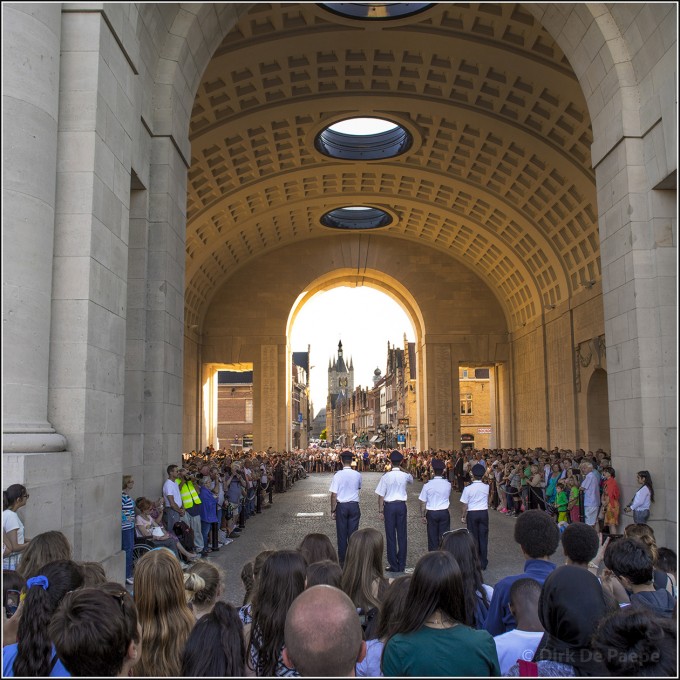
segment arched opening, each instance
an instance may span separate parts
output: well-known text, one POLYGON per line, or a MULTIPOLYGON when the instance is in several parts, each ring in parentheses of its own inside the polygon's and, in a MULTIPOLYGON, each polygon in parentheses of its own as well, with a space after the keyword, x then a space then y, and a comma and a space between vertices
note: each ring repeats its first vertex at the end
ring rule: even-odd
POLYGON ((595 369, 588 384, 587 399, 588 429, 588 449, 594 451, 600 448, 607 452, 611 452, 610 440, 609 402, 606 371, 602 369, 595 369))
POLYGON ((305 445, 305 432, 310 442, 326 429, 327 441, 347 446, 380 442, 384 446, 409 445, 417 440, 417 377, 415 333, 412 322, 400 303, 376 287, 335 285, 314 294, 298 309, 289 336, 289 345, 292 351, 291 422, 294 443, 298 432, 302 431, 301 443, 305 445), (305 386, 296 385, 296 358, 305 348, 308 353, 308 369, 306 373, 307 413, 299 411, 305 386))

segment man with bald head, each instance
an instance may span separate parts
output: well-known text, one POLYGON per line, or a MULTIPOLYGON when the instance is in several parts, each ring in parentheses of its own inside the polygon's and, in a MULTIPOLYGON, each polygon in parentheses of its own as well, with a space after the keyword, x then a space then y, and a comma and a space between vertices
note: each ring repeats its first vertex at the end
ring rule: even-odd
POLYGON ((328 585, 316 585, 302 592, 293 602, 287 613, 284 636, 283 663, 290 668, 294 668, 303 676, 328 677, 353 677, 355 673, 355 665, 365 657, 366 645, 362 638, 362 631, 357 611, 352 601, 343 591, 328 585))

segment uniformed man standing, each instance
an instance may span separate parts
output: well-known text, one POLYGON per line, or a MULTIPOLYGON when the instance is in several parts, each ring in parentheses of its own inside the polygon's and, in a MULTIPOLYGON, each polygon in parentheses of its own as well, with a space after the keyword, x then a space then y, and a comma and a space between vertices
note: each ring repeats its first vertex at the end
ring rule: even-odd
POLYGON ((486 570, 488 563, 487 553, 489 522, 488 511, 489 485, 481 481, 485 471, 485 467, 477 462, 471 469, 473 479, 472 483, 463 490, 460 501, 463 505, 462 520, 466 522, 467 529, 474 539, 477 545, 482 569, 486 570))
POLYGON ((399 465, 403 459, 403 455, 397 450, 393 450, 389 456, 393 466, 392 470, 382 475, 375 492, 379 495, 378 506, 380 516, 384 518, 388 566, 384 571, 391 572, 403 572, 406 567, 407 545, 407 485, 413 483, 412 475, 400 469, 399 465))
POLYGON ((343 566, 348 543, 351 534, 358 529, 361 514, 359 504, 359 491, 361 487, 361 474, 350 467, 353 457, 352 451, 344 450, 340 457, 344 467, 334 474, 330 488, 331 496, 331 518, 335 519, 337 536, 339 564, 343 566))
POLYGON ((443 460, 435 458, 430 462, 434 472, 434 477, 424 485, 419 496, 421 517, 427 525, 428 551, 437 550, 442 535, 450 529, 450 518, 449 511, 451 488, 451 483, 443 477, 445 465, 443 460))

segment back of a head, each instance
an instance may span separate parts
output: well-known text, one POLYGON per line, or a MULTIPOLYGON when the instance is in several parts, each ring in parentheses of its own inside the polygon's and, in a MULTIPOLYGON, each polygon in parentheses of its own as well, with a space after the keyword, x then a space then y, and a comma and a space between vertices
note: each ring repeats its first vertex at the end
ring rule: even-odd
POLYGON ((49 675, 49 666, 51 658, 51 646, 49 642, 48 629, 49 623, 60 602, 68 592, 81 587, 83 579, 81 570, 75 562, 68 560, 59 560, 45 565, 41 570, 41 574, 28 580, 26 584, 26 595, 17 633, 18 651, 14 666, 14 676, 36 676, 49 675))
POLYGON ((632 524, 625 527, 624 532, 624 537, 638 540, 647 547, 655 564, 658 558, 658 550, 653 529, 648 524, 632 524))
POLYGON ((324 585, 317 585, 306 590, 293 602, 287 614, 285 626, 285 644, 288 657, 301 675, 318 677, 345 676, 352 674, 362 646, 362 630, 354 605, 349 597, 339 589, 324 585))
POLYGON ((341 588, 342 577, 343 573, 339 563, 328 559, 311 563, 307 568, 306 575, 306 587, 309 588, 318 585, 329 585, 337 588, 341 588))
POLYGON ((366 527, 354 532, 349 539, 343 570, 342 589, 352 600, 356 606, 367 610, 373 607, 378 607, 380 603, 373 591, 374 579, 383 577, 383 564, 382 566, 384 541, 382 534, 374 528, 366 527))
POLYGON ((49 628, 50 638, 55 646, 59 658, 72 676, 85 677, 113 677, 119 674, 127 657, 130 644, 140 640, 138 628, 136 607, 131 597, 123 587, 114 583, 106 583, 98 588, 85 588, 69 593, 65 596, 51 621, 49 628))
POLYGON ((599 580, 587 570, 580 567, 568 565, 556 568, 546 579, 542 588, 539 600, 539 618, 545 630, 557 640, 577 648, 586 647, 595 628, 608 609, 599 580))
POLYGON ((182 569, 177 558, 167 549, 154 549, 144 554, 136 563, 134 575, 135 579, 134 597, 142 632, 142 650, 137 670, 140 675, 176 675, 180 672, 181 662, 181 651, 195 622, 194 617, 186 602, 182 569))
POLYGON ((47 531, 36 536, 30 541, 23 552, 22 559, 17 568, 20 575, 26 580, 41 573, 42 568, 47 564, 59 560, 72 560, 72 554, 71 546, 65 535, 59 531, 47 531))
POLYGON ((632 538, 623 538, 608 545, 604 557, 604 564, 618 577, 623 577, 629 580, 634 585, 646 584, 652 582, 654 571, 654 563, 650 550, 642 541, 632 538))
POLYGON ((246 651, 242 624, 238 616, 238 611, 231 605, 220 601, 215 604, 212 610, 198 621, 191 632, 183 651, 181 673, 182 677, 236 677, 244 675, 246 651))
POLYGON ((338 562, 337 552, 330 539, 326 534, 318 533, 310 533, 303 538, 298 549, 305 558, 308 565, 317 562, 324 560, 329 560, 338 562))
POLYGON ((628 606, 615 611, 603 619, 594 634, 591 643, 593 650, 601 656, 612 677, 677 677, 677 623, 673 620, 656 616, 647 609, 628 606))
POLYGON ((586 564, 592 560, 596 555, 599 549, 599 540, 598 535, 594 527, 584 523, 576 522, 567 526, 564 531, 561 537, 564 554, 573 562, 579 564, 586 564))
POLYGON ((386 591, 379 611, 378 620, 375 636, 379 639, 386 639, 391 637, 396 624, 403 616, 411 579, 410 574, 405 576, 394 579, 390 584, 386 591))
POLYGON ((204 560, 198 560, 189 570, 185 575, 185 590, 190 591, 191 595, 190 601, 199 606, 206 606, 212 604, 216 599, 219 594, 222 580, 220 572, 216 566, 204 560), (198 577, 201 581, 188 586, 187 575, 191 577, 198 577))
POLYGON ((107 582, 107 578, 104 568, 101 563, 92 561, 78 562, 83 575, 83 587, 96 587, 107 582))
POLYGON ((666 547, 658 548, 657 567, 666 573, 677 574, 677 554, 671 549, 666 547))
POLYGON ((522 612, 532 612, 538 613, 538 605, 542 588, 542 584, 531 578, 520 578, 512 583, 509 593, 509 601, 516 618, 520 617, 522 612))
POLYGON ((560 533, 556 523, 548 514, 540 510, 528 510, 517 518, 514 529, 514 540, 530 558, 536 559, 548 557, 555 553, 559 544, 560 533))

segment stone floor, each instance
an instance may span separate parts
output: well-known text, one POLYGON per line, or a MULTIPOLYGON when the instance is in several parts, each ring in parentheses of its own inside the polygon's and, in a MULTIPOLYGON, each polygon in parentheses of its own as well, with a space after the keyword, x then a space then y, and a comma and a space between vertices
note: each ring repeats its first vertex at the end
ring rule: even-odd
MULTIPOLYGON (((241 536, 229 545, 207 558, 223 570, 225 577, 225 593, 223 599, 236 605, 242 604, 244 589, 240 579, 241 567, 264 549, 295 549, 307 533, 325 533, 336 543, 335 523, 330 517, 330 493, 331 473, 318 473, 298 481, 286 493, 273 495, 273 506, 248 520, 241 536)), ((505 575, 522 572, 524 559, 513 539, 513 530, 516 520, 494 511, 490 511, 489 563, 484 580, 492 586, 505 575)), ((408 495, 408 550, 407 569, 414 567, 419 557, 427 551, 426 527, 419 519, 419 504, 418 497, 423 483, 416 480, 408 495)), ((360 502, 362 514, 360 528, 369 526, 384 529, 378 515, 378 498, 374 491, 382 473, 364 472, 360 502)), ((453 491, 451 507, 451 528, 461 527, 459 493, 453 491)), ((565 562, 560 546, 553 559, 558 565, 565 562)))

